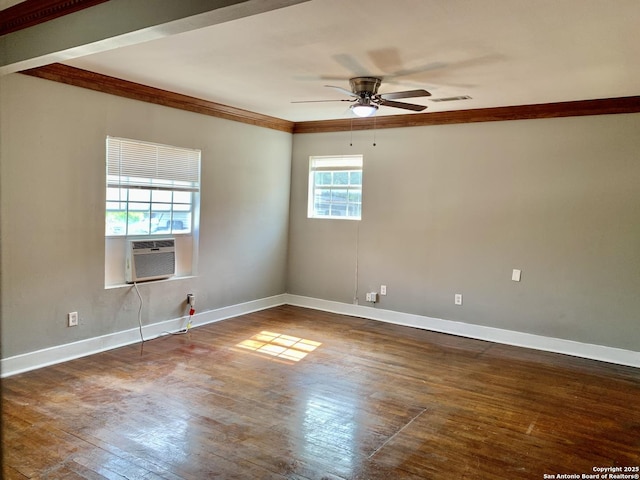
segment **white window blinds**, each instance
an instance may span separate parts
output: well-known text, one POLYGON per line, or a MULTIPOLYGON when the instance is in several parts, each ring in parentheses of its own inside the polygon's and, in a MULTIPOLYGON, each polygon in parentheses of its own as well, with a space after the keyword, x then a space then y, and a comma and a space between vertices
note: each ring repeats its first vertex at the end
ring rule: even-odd
POLYGON ((363 168, 363 159, 362 155, 349 155, 347 156, 314 156, 310 157, 310 170, 314 171, 323 170, 358 170, 363 168))
POLYGON ((159 189, 198 191, 200 184, 200 165, 201 151, 113 137, 107 137, 107 182, 109 186, 132 187, 139 187, 159 189))

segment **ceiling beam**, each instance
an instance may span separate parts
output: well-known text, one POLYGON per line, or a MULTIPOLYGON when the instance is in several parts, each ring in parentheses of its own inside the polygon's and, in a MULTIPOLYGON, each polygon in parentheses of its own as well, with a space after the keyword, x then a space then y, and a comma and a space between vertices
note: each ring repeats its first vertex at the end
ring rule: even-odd
MULTIPOLYGON (((150 1, 128 0, 110 0, 92 5, 88 8, 69 9, 56 18, 41 23, 36 22, 25 28, 0 36, 0 75, 63 61, 78 57, 181 33, 305 2, 310 0, 156 0, 150 1)), ((37 0, 51 12, 64 10, 62 4, 84 2, 89 0, 47 0, 43 3, 37 0)), ((0 20, 6 20, 13 24, 29 25, 29 18, 9 18, 11 8, 0 12, 0 20)), ((24 10, 25 17, 37 15, 37 8, 29 1, 31 7, 24 10)))

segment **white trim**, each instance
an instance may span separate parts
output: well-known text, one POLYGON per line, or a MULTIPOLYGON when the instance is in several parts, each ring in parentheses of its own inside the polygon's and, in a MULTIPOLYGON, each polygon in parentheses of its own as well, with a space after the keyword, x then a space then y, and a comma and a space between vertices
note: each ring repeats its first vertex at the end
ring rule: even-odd
POLYGON ((634 367, 640 367, 640 352, 593 344, 589 344, 568 340, 490 327, 399 312, 366 306, 349 304, 289 294, 285 295, 286 304, 375 320, 481 340, 579 357, 634 367))
MULTIPOLYGON (((140 333, 138 327, 131 329, 75 342, 18 355, 0 360, 1 377, 5 377, 82 357, 124 346, 140 342, 140 333)), ((274 296, 207 311, 194 315, 192 326, 199 326, 285 304, 285 294, 274 296)), ((145 340, 150 340, 161 336, 167 332, 176 332, 185 327, 185 316, 178 318, 143 326, 142 332, 145 340)))

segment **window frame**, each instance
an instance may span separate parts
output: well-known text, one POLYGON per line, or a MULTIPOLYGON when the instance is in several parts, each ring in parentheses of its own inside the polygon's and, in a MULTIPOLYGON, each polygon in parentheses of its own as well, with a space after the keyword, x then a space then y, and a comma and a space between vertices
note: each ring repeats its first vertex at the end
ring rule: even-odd
POLYGON ((309 156, 309 168, 307 217, 311 219, 322 219, 353 220, 358 221, 362 219, 363 169, 364 162, 361 154, 354 155, 309 156), (325 214, 318 213, 318 197, 321 190, 328 192, 330 198, 322 202, 328 206, 330 213, 333 206, 344 206, 345 215, 325 214), (317 183, 318 173, 331 174, 331 183, 317 183), (347 174, 347 183, 335 183, 336 174, 347 174), (344 202, 337 198, 334 202, 334 192, 342 192, 345 191, 344 202), (359 174, 360 183, 352 183, 352 174, 359 174), (358 205, 357 215, 350 215, 351 206, 358 205), (352 193, 356 193, 360 201, 351 201, 349 197, 352 193))

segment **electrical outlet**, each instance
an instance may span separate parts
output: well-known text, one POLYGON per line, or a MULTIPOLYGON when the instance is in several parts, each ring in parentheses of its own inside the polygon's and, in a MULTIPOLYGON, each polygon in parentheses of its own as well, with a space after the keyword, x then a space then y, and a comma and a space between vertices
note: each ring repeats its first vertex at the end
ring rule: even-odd
POLYGON ((463 300, 462 299, 462 294, 455 294, 454 297, 454 301, 455 305, 462 305, 463 300))
POLYGON ((195 307, 195 295, 193 294, 187 294, 187 304, 191 306, 191 307, 195 307))
POLYGON ((380 290, 380 295, 387 295, 387 286, 385 285, 381 285, 380 290))
POLYGON ((78 324, 78 312, 71 312, 69 313, 68 314, 68 326, 70 327, 77 326, 78 324))
POLYGON ((366 293, 366 301, 370 302, 375 303, 378 301, 378 296, 377 292, 372 292, 370 293, 366 293))

